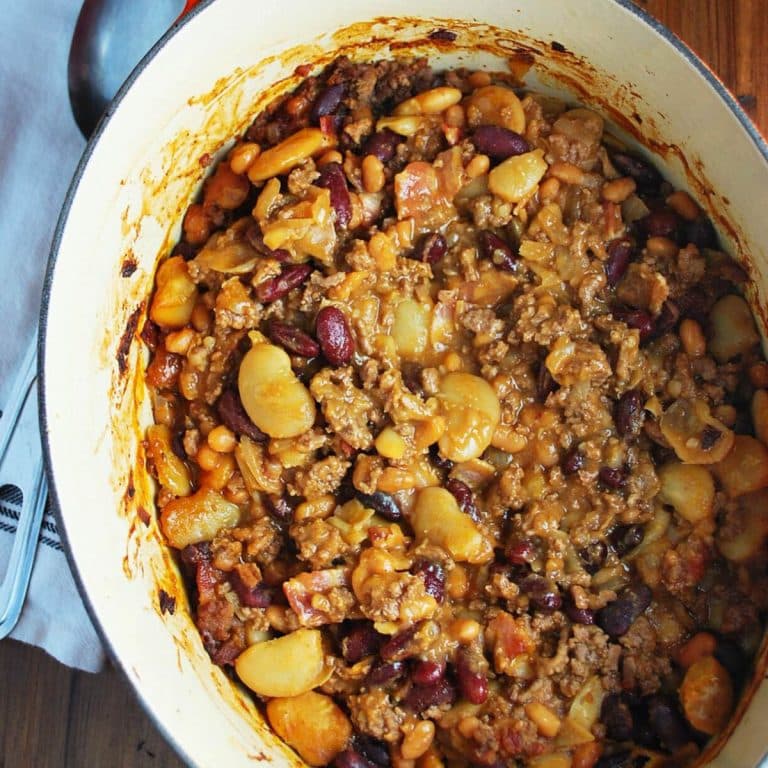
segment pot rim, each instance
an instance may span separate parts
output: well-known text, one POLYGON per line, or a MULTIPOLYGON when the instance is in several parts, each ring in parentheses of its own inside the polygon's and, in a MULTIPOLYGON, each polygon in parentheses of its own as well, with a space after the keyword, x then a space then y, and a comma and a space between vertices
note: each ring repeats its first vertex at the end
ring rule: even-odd
MULTIPOLYGON (((64 198, 52 240, 43 283, 38 321, 37 358, 38 404, 40 434, 49 493, 52 497, 52 508, 68 565, 89 617, 113 666, 129 684, 144 711, 165 740, 186 763, 194 765, 194 760, 170 732, 163 721, 151 707, 142 691, 133 682, 128 673, 128 662, 120 657, 111 643, 109 636, 90 600, 69 543, 64 515, 61 510, 55 477, 52 469, 46 403, 47 380, 44 365, 47 336, 49 301, 53 285, 54 274, 64 230, 83 176, 96 146, 128 92, 153 59, 184 26, 214 3, 216 0, 202 0, 187 13, 175 21, 139 62, 124 82, 100 119, 93 133, 88 139, 64 198)), ((631 0, 610 0, 631 14, 672 46, 706 81, 743 127, 762 156, 768 163, 768 141, 742 107, 735 96, 709 65, 676 34, 631 0)), ((756 767, 763 768, 768 767, 768 750, 756 767)))

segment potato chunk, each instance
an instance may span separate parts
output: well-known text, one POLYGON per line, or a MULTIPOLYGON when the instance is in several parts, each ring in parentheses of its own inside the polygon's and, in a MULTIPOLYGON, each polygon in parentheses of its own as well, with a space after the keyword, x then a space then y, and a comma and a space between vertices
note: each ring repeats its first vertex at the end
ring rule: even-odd
POLYGON ((440 400, 446 422, 446 430, 438 441, 441 454, 453 462, 462 462, 478 458, 489 445, 500 418, 500 406, 498 398, 492 387, 483 378, 467 373, 457 372, 446 375, 440 384, 440 400))
POLYGON ((330 697, 313 691, 309 691, 296 697, 284 698, 275 698, 269 701, 266 709, 270 724, 279 736, 298 752, 305 762, 312 766, 324 766, 330 764, 333 759, 345 746, 351 735, 352 729, 349 719, 330 697))
POLYGON ((488 182, 489 190, 495 195, 510 203, 519 203, 532 195, 549 167, 544 159, 542 150, 536 150, 524 154, 510 157, 498 165, 489 173, 488 182))
POLYGON ((298 696, 318 686, 327 678, 321 632, 315 629, 300 628, 292 633, 261 643, 249 647, 239 655, 235 662, 235 670, 242 681, 252 690, 258 694, 271 697, 283 697, 298 696))
POLYGON ((716 303, 712 309, 709 319, 711 330, 709 342, 709 350, 718 362, 724 363, 750 350, 759 340, 750 308, 744 299, 734 294, 725 296, 716 303))
POLYGON ((239 523, 241 513, 238 506, 228 501, 217 491, 211 488, 204 487, 192 495, 171 500, 163 509, 161 515, 161 527, 170 544, 177 549, 182 549, 190 544, 212 540, 221 529, 235 526, 239 523))
POLYGON ((453 495, 443 488, 431 487, 420 491, 413 512, 412 524, 418 541, 426 540, 443 548, 458 562, 483 563, 493 559, 493 550, 490 541, 484 536, 470 517, 461 511, 453 495))
POLYGON ((675 451, 676 455, 685 463, 698 464, 712 464, 724 458, 734 445, 734 433, 712 416, 708 404, 702 400, 681 399, 677 400, 664 412, 659 421, 661 432, 675 451))
POLYGON ((727 494, 733 498, 768 487, 768 449, 758 440, 746 435, 736 435, 732 449, 725 457, 712 468, 727 494))
POLYGON ((163 262, 157 272, 156 281, 157 287, 150 309, 150 318, 159 325, 168 328, 181 328, 189 322, 197 299, 197 287, 189 275, 186 263, 181 256, 174 256, 163 262))
POLYGON ((238 388, 243 405, 250 418, 260 429, 271 437, 280 438, 297 437, 312 427, 316 413, 316 405, 309 392, 293 373, 289 356, 280 348, 271 344, 262 343, 254 345, 241 362, 238 378, 238 388))
POLYGON ((688 669, 680 689, 680 697, 685 715, 693 727, 706 734, 713 735, 720 731, 727 721, 732 711, 734 700, 733 686, 729 673, 713 656, 705 656, 688 669))
POLYGON ((691 523, 695 524, 712 516, 715 493, 714 481, 709 471, 702 466, 677 462, 671 462, 661 467, 658 473, 661 486, 658 498, 662 503, 671 505, 681 517, 691 523))

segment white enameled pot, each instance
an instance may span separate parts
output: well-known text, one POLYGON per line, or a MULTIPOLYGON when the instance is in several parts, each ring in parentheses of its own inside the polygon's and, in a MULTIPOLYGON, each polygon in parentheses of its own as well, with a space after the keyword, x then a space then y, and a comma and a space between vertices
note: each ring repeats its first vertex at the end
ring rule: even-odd
MULTIPOLYGON (((311 0, 216 0, 200 6, 157 45, 126 84, 87 148, 71 187, 57 228, 46 284, 41 326, 41 410, 51 486, 57 501, 72 568, 111 654, 166 737, 190 764, 206 766, 300 765, 300 761, 270 731, 247 696, 209 661, 191 619, 179 573, 158 531, 140 439, 151 413, 142 374, 146 354, 135 333, 140 328, 156 262, 178 236, 182 214, 206 174, 205 157, 214 155, 247 126, 266 99, 297 84, 296 66, 326 62, 339 50, 359 59, 414 53, 429 55, 437 65, 500 66, 533 64, 525 79, 533 87, 566 94, 592 107, 653 148, 674 184, 689 188, 705 205, 734 254, 746 265, 760 289, 750 297, 762 318, 768 293, 768 148, 736 103, 706 67, 673 36, 624 0, 341 0, 321 6, 311 0), (457 32, 456 42, 430 41, 428 33, 443 26, 457 32), (176 597, 175 612, 161 597, 176 597)), ((761 685, 766 664, 764 647, 754 681, 722 742, 704 756, 714 766, 746 768, 757 765, 768 750, 768 687, 761 685)))

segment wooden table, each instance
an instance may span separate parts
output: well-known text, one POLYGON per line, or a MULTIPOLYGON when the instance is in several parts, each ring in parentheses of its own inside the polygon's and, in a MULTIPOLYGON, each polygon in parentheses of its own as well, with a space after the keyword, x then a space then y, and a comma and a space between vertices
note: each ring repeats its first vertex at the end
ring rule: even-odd
MULTIPOLYGON (((45 768, 59 766, 106 768, 149 766, 156 768, 183 765, 141 710, 130 688, 118 672, 111 668, 97 675, 76 672, 62 666, 41 651, 7 640, 0 643, 0 768, 45 768)), ((672 29, 707 61, 737 96, 744 107, 764 132, 768 133, 768 23, 768 0, 641 0, 640 4, 672 29)))

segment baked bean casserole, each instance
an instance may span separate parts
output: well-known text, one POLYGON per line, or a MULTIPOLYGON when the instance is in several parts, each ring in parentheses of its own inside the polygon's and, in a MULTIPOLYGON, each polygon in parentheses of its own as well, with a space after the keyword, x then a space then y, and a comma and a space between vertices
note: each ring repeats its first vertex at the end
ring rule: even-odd
POLYGON ((479 71, 433 71, 424 59, 358 64, 341 57, 264 111, 216 166, 183 219, 183 238, 159 267, 143 338, 153 354, 147 372, 156 420, 145 438, 162 530, 181 558, 201 639, 211 657, 254 692, 274 730, 310 765, 343 768, 529 767, 534 768, 630 768, 688 765, 729 721, 762 635, 762 615, 768 605, 766 554, 768 482, 768 370, 751 310, 741 293, 747 274, 720 249, 714 226, 687 192, 673 189, 652 165, 609 134, 599 114, 521 89, 508 75, 479 71))

